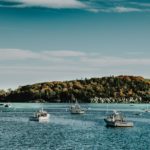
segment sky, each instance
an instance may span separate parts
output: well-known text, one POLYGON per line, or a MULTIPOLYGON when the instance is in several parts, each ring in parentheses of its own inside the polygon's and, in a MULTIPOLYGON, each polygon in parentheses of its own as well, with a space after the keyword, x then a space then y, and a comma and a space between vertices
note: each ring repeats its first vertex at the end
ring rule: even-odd
POLYGON ((62 81, 115 75, 133 75, 142 76, 146 78, 150 78, 150 0, 0 0, 0 89, 17 88, 18 86, 48 81, 62 81))

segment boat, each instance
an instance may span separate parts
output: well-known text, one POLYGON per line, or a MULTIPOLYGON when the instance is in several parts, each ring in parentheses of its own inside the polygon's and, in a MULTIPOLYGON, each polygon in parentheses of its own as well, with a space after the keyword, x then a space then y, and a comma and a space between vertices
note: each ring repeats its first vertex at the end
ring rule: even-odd
POLYGON ((139 116, 143 115, 142 114, 142 112, 135 112, 134 115, 139 116))
POLYGON ((42 109, 40 110, 34 114, 35 115, 30 117, 30 121, 34 121, 43 122, 48 122, 49 120, 50 114, 49 114, 45 111, 42 109))
POLYGON ((85 112, 85 110, 81 108, 81 107, 77 101, 77 99, 74 105, 71 105, 70 109, 69 109, 71 114, 84 114, 85 112))
POLYGON ((3 105, 4 107, 9 108, 11 107, 11 104, 9 103, 7 103, 3 105))
POLYGON ((150 112, 150 109, 146 109, 143 111, 147 112, 150 112))
POLYGON ((104 120, 106 124, 106 126, 111 127, 133 127, 133 122, 131 122, 125 121, 123 115, 115 110, 114 109, 113 113, 106 118, 104 120))

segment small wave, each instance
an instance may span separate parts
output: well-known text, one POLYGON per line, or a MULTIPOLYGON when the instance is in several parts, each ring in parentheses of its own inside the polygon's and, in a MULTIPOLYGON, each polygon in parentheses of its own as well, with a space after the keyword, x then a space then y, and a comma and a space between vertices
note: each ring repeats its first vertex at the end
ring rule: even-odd
POLYGON ((0 117, 0 122, 4 121, 7 122, 28 122, 30 120, 28 118, 20 117, 0 117))
POLYGON ((150 125, 150 119, 144 118, 127 118, 127 120, 132 121, 141 122, 145 123, 149 123, 150 125))
POLYGON ((83 127, 81 128, 86 128, 90 127, 95 126, 95 122, 82 120, 68 119, 55 116, 51 116, 50 122, 56 124, 64 125, 68 125, 76 127, 81 127, 79 128, 83 127))

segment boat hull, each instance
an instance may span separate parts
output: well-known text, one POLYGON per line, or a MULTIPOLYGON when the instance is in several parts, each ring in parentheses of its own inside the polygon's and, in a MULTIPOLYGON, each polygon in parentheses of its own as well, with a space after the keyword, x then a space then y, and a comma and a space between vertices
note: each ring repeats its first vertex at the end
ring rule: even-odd
POLYGON ((11 105, 9 104, 4 104, 3 106, 6 108, 11 108, 11 105))
POLYGON ((150 112, 150 110, 149 109, 147 109, 143 111, 147 112, 150 112))
POLYGON ((71 111, 70 110, 71 114, 84 114, 86 112, 82 110, 78 111, 71 111))
POLYGON ((133 127, 134 126, 133 122, 119 121, 110 121, 106 119, 103 120, 106 122, 106 126, 111 127, 133 127))
POLYGON ((48 113, 47 116, 42 117, 44 116, 37 117, 33 116, 28 119, 31 121, 44 122, 49 122, 49 119, 50 115, 48 113))

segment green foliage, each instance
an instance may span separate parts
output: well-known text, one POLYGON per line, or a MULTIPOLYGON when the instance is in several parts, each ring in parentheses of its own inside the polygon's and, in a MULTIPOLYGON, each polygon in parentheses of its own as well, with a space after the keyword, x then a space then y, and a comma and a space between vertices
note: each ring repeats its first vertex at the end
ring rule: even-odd
POLYGON ((96 102, 109 102, 108 98, 111 98, 113 102, 130 102, 130 98, 136 99, 136 102, 150 102, 150 80, 145 79, 141 77, 129 76, 118 76, 116 77, 112 76, 110 77, 94 78, 82 80, 66 81, 62 82, 58 81, 52 82, 39 83, 31 85, 21 86, 17 89, 13 91, 14 90, 8 90, 8 92, 6 92, 2 90, 0 90, 0 101, 19 102, 39 102, 37 101, 44 102, 66 102, 73 101, 76 99, 81 102, 90 102, 96 100, 96 102))

